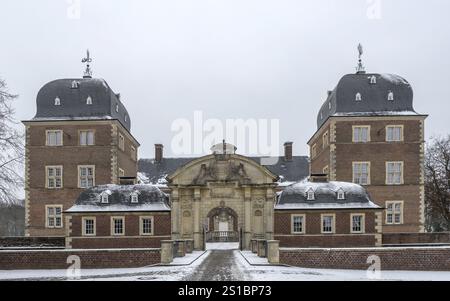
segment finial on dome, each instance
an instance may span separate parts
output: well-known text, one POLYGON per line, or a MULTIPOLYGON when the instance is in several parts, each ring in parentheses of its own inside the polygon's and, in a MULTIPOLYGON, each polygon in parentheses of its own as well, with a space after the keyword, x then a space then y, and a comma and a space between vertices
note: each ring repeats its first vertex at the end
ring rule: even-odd
POLYGON ((359 53, 359 55, 358 66, 356 67, 357 73, 357 74, 361 74, 365 73, 365 68, 363 64, 362 63, 363 47, 361 43, 359 43, 357 48, 359 53))
POLYGON ((92 71, 90 67, 90 63, 92 62, 92 58, 90 56, 89 49, 87 49, 87 55, 86 57, 82 59, 82 63, 86 63, 86 71, 85 69, 83 78, 92 78, 92 71))

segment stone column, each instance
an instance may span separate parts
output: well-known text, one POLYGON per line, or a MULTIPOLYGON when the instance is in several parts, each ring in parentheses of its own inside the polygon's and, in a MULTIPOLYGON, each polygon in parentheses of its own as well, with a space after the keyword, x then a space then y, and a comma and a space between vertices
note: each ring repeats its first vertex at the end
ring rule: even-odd
POLYGON ((161 243, 161 263, 166 264, 168 264, 172 262, 173 260, 173 241, 171 240, 162 240, 161 243))
POLYGON ((266 233, 265 237, 268 241, 273 239, 273 235, 274 213, 274 196, 273 189, 268 187, 267 191, 265 209, 266 214, 265 215, 266 233))
POLYGON ((250 245, 250 240, 252 236, 251 229, 251 222, 252 218, 251 209, 251 188, 247 187, 245 188, 244 197, 244 230, 243 241, 242 243, 243 249, 249 249, 250 245))
POLYGON ((265 243, 267 243, 267 258, 269 263, 274 264, 279 264, 279 241, 277 240, 269 240, 265 243))
POLYGON ((176 239, 180 238, 180 225, 179 221, 180 215, 180 204, 178 196, 178 190, 179 189, 175 188, 172 190, 171 197, 171 201, 172 205, 171 212, 172 234, 172 239, 176 239))
POLYGON ((199 188, 194 189, 194 207, 193 211, 194 219, 194 248, 197 250, 201 250, 203 246, 202 239, 202 234, 203 236, 201 229, 202 229, 201 225, 200 214, 200 209, 201 193, 199 188))
POLYGON ((260 257, 265 257, 267 256, 266 251, 266 244, 265 246, 266 241, 262 239, 258 239, 257 242, 257 255, 260 257))

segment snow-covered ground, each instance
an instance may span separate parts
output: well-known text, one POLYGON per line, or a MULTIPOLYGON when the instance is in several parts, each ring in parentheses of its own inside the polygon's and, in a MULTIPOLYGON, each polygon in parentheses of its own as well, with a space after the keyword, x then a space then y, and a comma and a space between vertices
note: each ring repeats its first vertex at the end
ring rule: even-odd
POLYGON ((206 249, 209 250, 232 250, 239 249, 239 243, 237 242, 220 242, 216 243, 206 243, 206 249))
MULTIPOLYGON (((267 260, 259 258, 250 252, 236 250, 236 244, 214 244, 207 252, 195 252, 183 258, 176 258, 173 264, 165 266, 154 266, 126 269, 81 269, 81 280, 94 281, 108 281, 112 280, 125 281, 175 281, 195 279, 199 272, 205 273, 205 264, 214 265, 214 263, 205 259, 214 252, 224 252, 234 260, 235 264, 227 270, 226 266, 219 269, 224 276, 216 279, 228 279, 226 274, 239 275, 243 280, 266 281, 372 281, 376 280, 399 281, 450 281, 450 272, 395 271, 381 271, 379 279, 371 279, 365 271, 353 270, 312 269, 284 266, 267 265, 267 260)), ((66 280, 66 270, 18 270, 8 271, 2 270, 0 274, 0 280, 11 279, 40 280, 66 280)))

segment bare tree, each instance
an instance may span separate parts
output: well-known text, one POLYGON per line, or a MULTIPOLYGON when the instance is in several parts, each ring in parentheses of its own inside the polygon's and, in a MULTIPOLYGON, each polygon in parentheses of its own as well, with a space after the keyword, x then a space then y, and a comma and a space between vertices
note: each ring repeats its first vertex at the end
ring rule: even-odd
POLYGON ((18 122, 14 119, 14 110, 12 106, 13 101, 17 98, 17 96, 8 92, 7 86, 4 80, 0 79, 0 204, 5 204, 10 205, 19 203, 18 193, 23 185, 23 179, 20 172, 23 164, 23 136, 17 129, 18 122))
POLYGON ((450 134, 446 138, 435 138, 428 144, 425 162, 425 184, 426 206, 427 229, 430 231, 450 231, 450 134))

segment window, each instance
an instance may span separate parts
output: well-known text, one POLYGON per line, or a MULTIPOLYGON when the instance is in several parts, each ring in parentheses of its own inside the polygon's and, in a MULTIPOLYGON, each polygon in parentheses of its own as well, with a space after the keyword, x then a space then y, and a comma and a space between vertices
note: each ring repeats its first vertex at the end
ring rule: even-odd
POLYGON ((322 225, 322 233, 334 233, 335 223, 335 216, 330 214, 331 215, 323 215, 325 214, 321 215, 322 225))
POLYGON ((315 144, 312 146, 311 153, 312 158, 316 157, 317 153, 317 145, 315 144))
POLYGON ((95 135, 93 130, 83 130, 79 132, 80 144, 81 146, 94 145, 94 135, 95 135))
POLYGON ((138 194, 139 193, 135 192, 131 194, 131 203, 138 203, 138 194))
POLYGON ((353 182, 357 184, 364 185, 369 185, 370 183, 370 162, 353 162, 353 182))
POLYGON ((323 148, 324 148, 329 145, 329 134, 327 130, 323 135, 323 148))
POLYGON ((95 166, 79 166, 78 169, 79 182, 78 185, 79 188, 89 188, 94 186, 95 184, 95 166))
POLYGON ((307 200, 315 200, 314 190, 311 188, 310 187, 307 191, 307 200))
POLYGON ((153 235, 153 217, 140 217, 140 234, 143 235, 153 235))
POLYGON ((398 185, 403 184, 403 162, 386 162, 386 184, 389 185, 398 185))
POLYGON ((125 231, 125 224, 124 217, 111 217, 111 235, 124 235, 125 231))
POLYGON ((54 101, 54 105, 56 106, 60 106, 61 105, 61 101, 59 97, 56 97, 54 101))
POLYGON ((392 125, 394 126, 387 126, 386 129, 386 141, 389 142, 396 142, 403 141, 403 127, 402 125, 396 126, 392 125))
POLYGON ((372 84, 376 84, 377 83, 377 79, 375 75, 374 75, 370 77, 370 83, 372 84))
POLYGON ((46 208, 46 227, 49 228, 61 228, 63 227, 62 222, 62 210, 63 206, 61 205, 47 205, 46 208))
POLYGON ((394 101, 394 94, 391 90, 388 94, 388 101, 394 101))
POLYGON ((137 160, 137 155, 136 148, 133 146, 131 146, 131 159, 135 161, 137 160))
POLYGON ((325 174, 328 175, 329 173, 329 166, 328 165, 324 167, 322 171, 324 175, 325 174))
POLYGON ((96 218, 94 217, 83 217, 82 220, 82 232, 83 236, 95 236, 96 234, 96 218))
POLYGON ((343 189, 341 187, 339 190, 338 188, 337 195, 337 199, 340 200, 345 200, 345 193, 343 189))
POLYGON ((356 143, 365 143, 370 142, 370 126, 353 126, 353 142, 356 143))
POLYGON ((72 89, 76 89, 79 88, 79 82, 78 82, 74 80, 73 82, 72 80, 71 87, 72 89))
POLYGON ((49 146, 62 146, 63 144, 63 131, 61 130, 47 130, 46 133, 46 145, 49 146))
POLYGON ((46 188, 51 189, 56 189, 63 188, 63 167, 61 166, 46 166, 46 188))
POLYGON ((109 197, 111 194, 112 193, 108 190, 103 192, 100 195, 100 202, 104 204, 110 203, 109 202, 109 197))
POLYGON ((386 204, 386 224, 402 224, 403 222, 403 201, 387 201, 386 204))
POLYGON ((115 109, 116 112, 119 112, 119 106, 120 105, 116 104, 115 109))
POLYGON ((328 104, 329 110, 333 109, 332 108, 331 100, 328 104))
POLYGON ((292 215, 291 220, 291 232, 294 234, 301 234, 305 233, 305 223, 304 225, 305 219, 305 215, 292 215))
POLYGON ((125 122, 129 121, 128 120, 128 116, 126 114, 124 117, 125 122))
POLYGON ((364 214, 351 214, 350 219, 351 217, 351 233, 364 233, 364 229, 365 221, 364 214))
POLYGON ((123 152, 124 150, 124 144, 125 140, 124 142, 124 137, 123 135, 119 133, 119 147, 123 152))
POLYGON ((88 105, 92 105, 92 100, 91 96, 88 96, 86 100, 86 104, 88 105))
POLYGON ((361 101, 362 100, 362 96, 361 93, 358 92, 355 96, 355 100, 357 101, 361 101))

